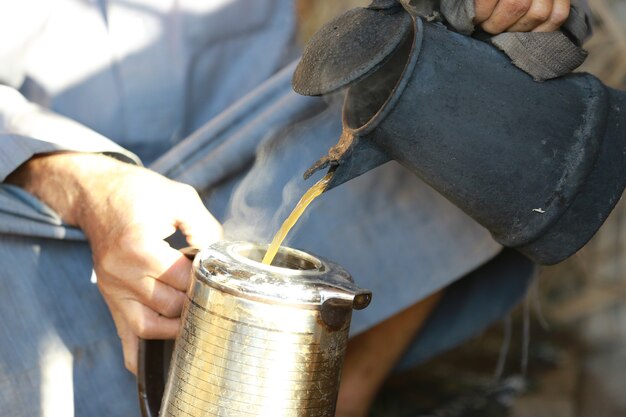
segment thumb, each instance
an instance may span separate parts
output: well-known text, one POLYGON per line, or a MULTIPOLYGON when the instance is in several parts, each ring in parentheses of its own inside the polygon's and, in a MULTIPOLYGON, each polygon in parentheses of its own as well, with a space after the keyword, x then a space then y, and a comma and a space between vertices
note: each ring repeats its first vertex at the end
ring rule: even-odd
POLYGON ((177 226, 186 237, 187 241, 190 245, 202 248, 222 239, 223 237, 223 231, 222 226, 212 214, 205 207, 197 193, 192 188, 193 194, 183 206, 185 210, 181 210, 177 220, 177 226))

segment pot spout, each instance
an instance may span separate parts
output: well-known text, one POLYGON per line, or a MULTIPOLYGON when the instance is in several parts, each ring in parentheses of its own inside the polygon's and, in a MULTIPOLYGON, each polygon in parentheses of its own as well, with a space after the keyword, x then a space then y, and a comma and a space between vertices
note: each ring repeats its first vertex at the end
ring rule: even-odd
POLYGON ((304 178, 307 179, 316 172, 325 169, 333 172, 333 176, 327 186, 326 191, 338 186, 367 172, 391 160, 389 155, 367 140, 360 140, 358 136, 346 130, 344 130, 337 144, 329 149, 328 154, 320 159, 304 173, 304 178))

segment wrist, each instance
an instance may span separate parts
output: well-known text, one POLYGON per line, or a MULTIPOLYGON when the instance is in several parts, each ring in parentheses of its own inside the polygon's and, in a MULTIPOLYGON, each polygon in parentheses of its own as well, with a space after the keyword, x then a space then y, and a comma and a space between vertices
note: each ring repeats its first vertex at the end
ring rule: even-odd
MULTIPOLYGON (((98 179, 98 172, 105 172, 114 169, 115 165, 121 163, 109 157, 98 154, 61 152, 57 153, 37 155, 22 165, 7 178, 6 182, 19 186, 35 196, 54 210, 65 223, 85 229, 88 208, 93 204, 91 191, 100 189, 94 182, 98 179)), ((110 178, 114 176, 107 176, 103 178, 110 178)))

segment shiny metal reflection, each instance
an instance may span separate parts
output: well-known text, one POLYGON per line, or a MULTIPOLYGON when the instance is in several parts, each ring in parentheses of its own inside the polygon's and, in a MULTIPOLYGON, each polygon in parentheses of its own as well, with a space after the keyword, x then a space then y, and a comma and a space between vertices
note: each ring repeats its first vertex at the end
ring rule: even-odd
POLYGON ((339 380, 347 343, 352 307, 365 308, 371 298, 371 293, 355 286, 347 272, 337 265, 297 250, 282 248, 276 260, 278 267, 264 265, 259 262, 265 250, 262 246, 247 243, 221 242, 202 252, 194 260, 194 274, 183 313, 183 328, 176 341, 160 416, 334 416, 339 380))

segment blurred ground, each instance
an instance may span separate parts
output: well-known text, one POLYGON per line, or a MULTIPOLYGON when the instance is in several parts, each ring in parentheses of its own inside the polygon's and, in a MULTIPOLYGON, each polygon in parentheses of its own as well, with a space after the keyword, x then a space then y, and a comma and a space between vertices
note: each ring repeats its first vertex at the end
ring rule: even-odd
MULTIPOLYGON (((626 256, 626 203, 622 201, 596 236, 580 253, 560 265, 544 269, 535 287, 524 304, 507 319, 460 347, 404 374, 395 376, 386 384, 374 407, 372 417, 626 417, 626 256)), ((586 45, 590 55, 582 70, 595 74, 609 85, 626 90, 626 0, 590 0, 594 21, 594 36, 586 45)), ((324 21, 348 8, 369 3, 362 0, 298 0, 301 19, 301 39, 306 39, 324 21)))

